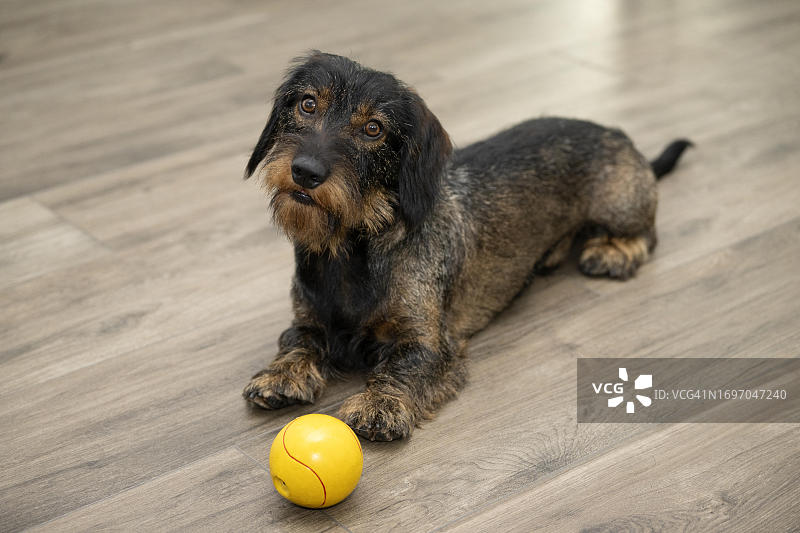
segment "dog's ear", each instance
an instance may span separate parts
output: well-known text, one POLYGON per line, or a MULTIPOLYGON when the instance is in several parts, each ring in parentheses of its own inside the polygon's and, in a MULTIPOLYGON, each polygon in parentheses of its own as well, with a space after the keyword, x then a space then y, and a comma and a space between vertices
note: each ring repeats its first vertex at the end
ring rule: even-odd
POLYGON ((244 179, 249 179, 266 156, 274 144, 277 131, 278 116, 279 114, 277 97, 265 127, 262 132, 260 137, 247 164, 244 176, 244 179))
POLYGON ((410 228, 420 224, 433 207, 440 194, 445 167, 452 152, 452 145, 448 135, 436 117, 427 107, 419 96, 410 92, 411 102, 408 124, 412 125, 404 137, 404 144, 401 150, 398 201, 401 214, 410 228))

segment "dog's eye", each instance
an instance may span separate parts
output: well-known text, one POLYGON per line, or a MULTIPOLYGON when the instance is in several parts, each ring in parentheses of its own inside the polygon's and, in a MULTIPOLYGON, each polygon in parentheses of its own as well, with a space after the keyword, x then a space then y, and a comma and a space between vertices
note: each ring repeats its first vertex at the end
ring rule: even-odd
POLYGON ((315 112, 316 106, 316 102, 314 98, 309 96, 302 99, 300 106, 301 110, 306 113, 311 114, 315 112))
POLYGON ((370 137, 375 138, 381 134, 382 130, 381 124, 375 120, 371 120, 365 125, 364 130, 365 134, 370 137))

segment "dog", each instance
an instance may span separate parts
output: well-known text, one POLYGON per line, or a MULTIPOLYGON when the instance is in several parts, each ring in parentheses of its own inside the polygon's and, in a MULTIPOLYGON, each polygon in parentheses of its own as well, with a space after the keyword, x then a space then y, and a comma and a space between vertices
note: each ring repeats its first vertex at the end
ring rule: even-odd
POLYGON ((656 179, 671 171, 690 141, 676 140, 650 164, 622 131, 579 120, 549 117, 530 120, 456 151, 445 130, 417 93, 392 75, 367 68, 347 58, 315 51, 297 60, 276 92, 270 116, 246 166, 245 179, 258 172, 267 188, 274 220, 293 243, 296 268, 291 289, 294 321, 279 337, 277 358, 246 385, 243 397, 264 409, 277 409, 293 404, 315 402, 329 379, 346 370, 367 369, 366 389, 344 400, 337 415, 365 439, 386 441, 406 437, 444 403, 454 397, 467 381, 466 346, 471 336, 486 326, 539 273, 554 269, 568 256, 574 243, 580 247, 579 268, 584 274, 625 280, 633 276, 655 247, 656 179))

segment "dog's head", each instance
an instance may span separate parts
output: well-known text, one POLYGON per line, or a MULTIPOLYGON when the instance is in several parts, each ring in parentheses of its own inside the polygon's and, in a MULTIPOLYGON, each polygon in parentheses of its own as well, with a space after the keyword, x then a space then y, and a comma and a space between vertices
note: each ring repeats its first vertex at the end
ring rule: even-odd
POLYGON ((452 150, 448 135, 420 97, 392 75, 368 69, 344 57, 316 52, 298 61, 276 93, 271 114, 247 165, 246 178, 259 169, 270 192, 274 219, 294 242, 312 251, 338 253, 347 236, 355 232, 375 235, 400 222, 409 230, 417 227, 432 209, 438 196, 445 167, 452 150))

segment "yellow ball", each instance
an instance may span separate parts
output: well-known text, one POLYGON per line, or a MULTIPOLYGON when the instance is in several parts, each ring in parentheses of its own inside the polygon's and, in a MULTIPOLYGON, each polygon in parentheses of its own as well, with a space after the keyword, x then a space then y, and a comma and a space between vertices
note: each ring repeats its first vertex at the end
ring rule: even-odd
POLYGON ((269 459, 271 477, 278 492, 287 499, 298 505, 311 508, 322 508, 334 505, 342 501, 354 490, 360 479, 363 466, 363 453, 357 436, 345 423, 334 417, 322 414, 310 414, 296 418, 283 427, 272 443, 269 459))

